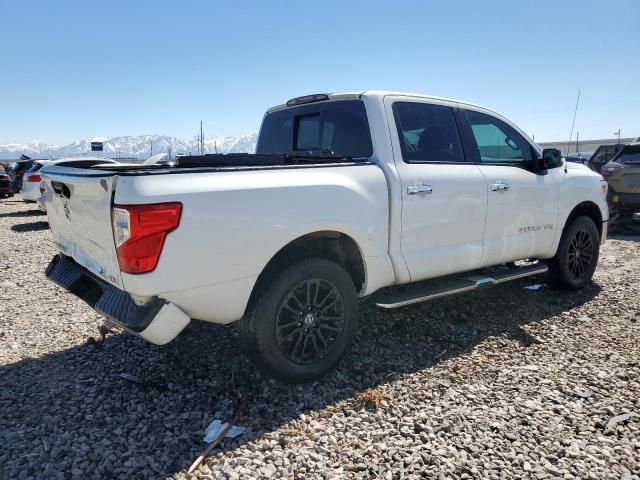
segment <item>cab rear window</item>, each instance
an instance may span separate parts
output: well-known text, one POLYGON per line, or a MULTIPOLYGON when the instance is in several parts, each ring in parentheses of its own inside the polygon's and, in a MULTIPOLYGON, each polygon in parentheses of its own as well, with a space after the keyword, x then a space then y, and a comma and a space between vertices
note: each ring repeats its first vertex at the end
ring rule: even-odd
POLYGON ((373 151, 366 111, 363 102, 359 100, 341 100, 320 102, 285 109, 268 114, 264 118, 256 151, 259 154, 284 154, 296 152, 331 152, 340 157, 370 157, 373 151))

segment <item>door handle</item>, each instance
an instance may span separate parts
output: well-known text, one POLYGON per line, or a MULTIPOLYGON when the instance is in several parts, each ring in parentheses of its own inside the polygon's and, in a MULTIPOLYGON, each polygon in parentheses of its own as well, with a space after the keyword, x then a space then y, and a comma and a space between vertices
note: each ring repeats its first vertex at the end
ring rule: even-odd
POLYGON ((497 183, 493 183, 491 186, 491 190, 494 191, 507 191, 509 190, 509 186, 507 183, 503 182, 499 182, 497 183))
POLYGON ((409 195, 424 194, 430 194, 434 191, 431 185, 426 185, 422 183, 419 183, 414 186, 408 186, 407 188, 407 192, 409 195))

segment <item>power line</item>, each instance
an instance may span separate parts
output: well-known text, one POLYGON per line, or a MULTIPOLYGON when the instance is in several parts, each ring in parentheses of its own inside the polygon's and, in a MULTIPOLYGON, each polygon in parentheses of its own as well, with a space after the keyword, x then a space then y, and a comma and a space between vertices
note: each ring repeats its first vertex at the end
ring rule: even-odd
POLYGON ((205 126, 206 126, 226 136, 234 137, 239 136, 220 129, 211 125, 206 122, 203 122, 205 126))

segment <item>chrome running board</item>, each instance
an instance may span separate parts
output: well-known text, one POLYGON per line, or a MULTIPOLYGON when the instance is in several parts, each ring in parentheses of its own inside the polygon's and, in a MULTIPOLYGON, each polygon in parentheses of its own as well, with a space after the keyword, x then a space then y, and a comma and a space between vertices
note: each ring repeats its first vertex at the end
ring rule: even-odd
POLYGON ((387 309, 392 309, 439 298, 475 290, 481 288, 527 277, 546 273, 548 269, 547 265, 542 263, 512 268, 506 271, 493 273, 489 275, 477 274, 469 275, 469 274, 426 281, 388 289, 378 294, 374 294, 373 302, 376 306, 387 309))

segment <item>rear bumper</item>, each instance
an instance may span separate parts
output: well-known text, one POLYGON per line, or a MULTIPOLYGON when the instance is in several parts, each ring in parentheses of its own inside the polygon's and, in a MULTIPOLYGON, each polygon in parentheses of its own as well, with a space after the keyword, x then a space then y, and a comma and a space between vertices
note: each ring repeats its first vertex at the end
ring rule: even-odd
POLYGON ((618 193, 609 188, 609 192, 607 194, 607 201, 609 205, 615 208, 625 208, 640 207, 640 193, 618 193))
POLYGON ((25 201, 35 202, 40 196, 39 183, 25 183, 19 193, 22 199, 25 201))
POLYGON ((137 305, 129 294, 103 281, 70 258, 62 255, 56 255, 50 263, 45 272, 48 278, 66 290, 80 298, 105 317, 129 331, 138 335, 150 342, 159 345, 166 344, 175 338, 190 322, 190 317, 172 303, 157 297, 143 305, 137 305))

